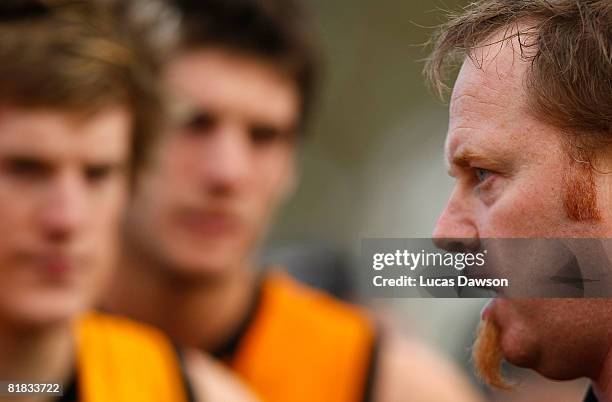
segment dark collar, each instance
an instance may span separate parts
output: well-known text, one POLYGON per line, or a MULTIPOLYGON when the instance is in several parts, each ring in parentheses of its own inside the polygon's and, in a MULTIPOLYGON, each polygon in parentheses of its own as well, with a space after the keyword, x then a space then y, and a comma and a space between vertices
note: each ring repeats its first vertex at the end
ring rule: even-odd
POLYGON ((78 402, 79 398, 77 374, 76 370, 71 377, 70 380, 66 385, 64 389, 63 395, 58 398, 55 402, 78 402))
POLYGON ((216 358, 226 362, 231 362, 234 358, 242 342, 245 335, 247 334, 256 318, 260 309, 263 293, 263 283, 266 279, 266 274, 258 276, 256 283, 256 287, 249 307, 242 319, 236 327, 231 336, 229 336, 225 342, 210 352, 210 354, 216 358))
POLYGON ((598 400, 594 393, 592 386, 591 388, 590 386, 587 394, 585 397, 584 402, 598 402, 598 400))

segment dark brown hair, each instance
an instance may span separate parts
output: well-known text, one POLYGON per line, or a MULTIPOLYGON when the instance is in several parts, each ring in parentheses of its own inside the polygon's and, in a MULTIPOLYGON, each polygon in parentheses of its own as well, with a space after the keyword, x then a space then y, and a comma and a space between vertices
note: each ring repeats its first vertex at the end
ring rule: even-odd
POLYGON ((160 52, 170 44, 155 36, 161 31, 162 20, 151 17, 143 18, 137 7, 143 7, 144 3, 130 0, 113 1, 109 0, 63 0, 3 0, 0 5, 0 103, 11 106, 27 108, 41 108, 91 114, 115 105, 126 106, 131 110, 134 119, 132 141, 132 164, 139 167, 154 135, 163 108, 157 87, 157 73, 161 65, 160 52))
POLYGON ((181 16, 182 24, 181 45, 188 50, 206 47, 218 47, 240 52, 260 58, 271 63, 289 76, 296 83, 301 99, 301 119, 304 124, 311 105, 315 86, 319 56, 316 47, 309 16, 298 0, 167 0, 175 6, 181 16))
POLYGON ((493 35, 500 32, 505 33, 503 41, 517 38, 521 48, 521 56, 531 63, 525 77, 525 87, 531 110, 537 116, 570 133, 580 142, 573 142, 592 151, 603 141, 612 142, 612 0, 481 0, 471 4, 441 27, 433 42, 433 50, 425 68, 425 72, 434 89, 441 95, 445 91, 448 73, 454 62, 461 62, 467 56, 477 63, 472 52, 475 48, 486 45, 493 35), (529 27, 520 31, 519 24, 529 27))

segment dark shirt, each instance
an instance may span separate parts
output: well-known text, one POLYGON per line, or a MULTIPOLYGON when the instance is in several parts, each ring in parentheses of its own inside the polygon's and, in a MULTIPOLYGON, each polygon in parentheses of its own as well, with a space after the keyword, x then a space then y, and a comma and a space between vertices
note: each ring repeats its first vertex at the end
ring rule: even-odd
POLYGON ((77 377, 76 372, 72 377, 68 384, 65 386, 64 391, 62 396, 57 399, 57 402, 78 402, 79 398, 78 397, 78 392, 77 377))
POLYGON ((584 400, 584 402, 598 402, 598 400, 594 393, 593 389, 594 388, 590 387, 586 396, 584 400))

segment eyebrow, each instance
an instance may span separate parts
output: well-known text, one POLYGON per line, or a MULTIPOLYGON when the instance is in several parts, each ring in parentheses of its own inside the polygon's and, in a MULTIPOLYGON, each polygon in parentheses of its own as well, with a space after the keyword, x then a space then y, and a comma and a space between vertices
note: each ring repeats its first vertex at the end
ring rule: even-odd
POLYGON ((460 150, 453 155, 450 166, 447 166, 450 174, 453 166, 458 166, 462 168, 467 168, 472 167, 474 163, 482 164, 483 167, 495 170, 506 171, 509 169, 509 163, 493 157, 487 156, 482 152, 472 149, 466 147, 466 148, 460 150))
POLYGON ((493 160, 485 156, 481 153, 474 150, 468 149, 464 149, 456 152, 452 159, 452 164, 462 167, 468 167, 475 161, 486 162, 490 162, 493 160))

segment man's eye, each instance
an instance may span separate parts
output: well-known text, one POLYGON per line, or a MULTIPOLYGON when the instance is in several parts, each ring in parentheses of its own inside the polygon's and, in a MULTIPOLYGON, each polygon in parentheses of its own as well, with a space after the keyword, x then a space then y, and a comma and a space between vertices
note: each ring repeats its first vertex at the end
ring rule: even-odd
POLYGON ((42 178, 46 175, 51 174, 51 168, 45 163, 37 160, 25 158, 15 158, 6 162, 5 165, 9 173, 17 177, 30 178, 42 178))
POLYGON ((476 168, 475 171, 476 176, 479 183, 481 183, 487 180, 493 173, 492 171, 485 169, 480 168, 476 168))
POLYGON ((250 136, 253 143, 258 144, 264 144, 272 142, 282 137, 281 131, 273 127, 263 126, 254 126, 250 128, 250 136))
POLYGON ((99 166, 91 166, 85 169, 85 174, 86 180, 90 183, 94 184, 99 183, 103 181, 110 176, 113 170, 112 166, 101 165, 99 166))
POLYGON ((192 133, 202 134, 206 134, 213 130, 217 124, 217 118, 211 113, 205 112, 201 112, 193 115, 188 118, 185 123, 183 127, 192 133))

